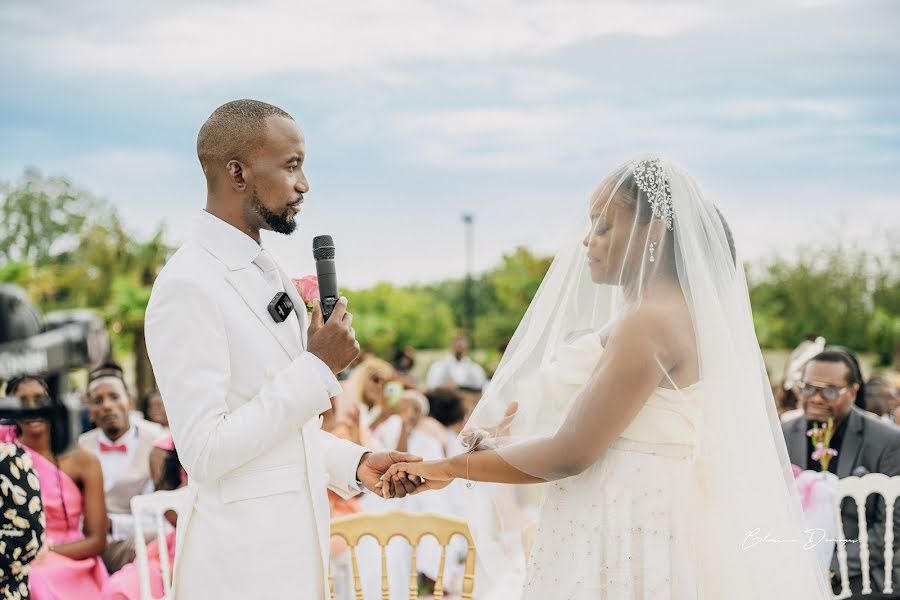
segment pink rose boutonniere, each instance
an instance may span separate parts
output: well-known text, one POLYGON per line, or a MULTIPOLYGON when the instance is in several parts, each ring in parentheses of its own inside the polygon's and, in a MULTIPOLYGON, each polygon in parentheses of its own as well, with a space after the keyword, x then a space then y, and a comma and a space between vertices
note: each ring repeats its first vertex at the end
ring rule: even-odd
POLYGON ((298 278, 292 278, 291 280, 301 298, 304 302, 308 311, 313 309, 314 300, 319 299, 319 288, 317 276, 311 275, 298 278))
POLYGON ((829 464, 832 458, 838 455, 838 450, 829 447, 836 429, 832 417, 825 423, 818 423, 814 424, 813 428, 807 431, 807 436, 811 438, 816 449, 811 456, 812 459, 820 462, 822 472, 827 472, 829 464))

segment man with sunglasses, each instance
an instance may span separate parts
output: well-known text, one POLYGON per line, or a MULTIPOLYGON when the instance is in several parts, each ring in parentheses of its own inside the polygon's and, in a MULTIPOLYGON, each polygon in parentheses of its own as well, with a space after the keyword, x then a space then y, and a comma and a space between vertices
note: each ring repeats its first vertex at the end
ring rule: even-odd
MULTIPOLYGON (((840 478, 871 473, 882 473, 889 476, 900 476, 900 429, 871 417, 860 407, 865 407, 865 386, 857 358, 849 349, 830 346, 806 363, 795 391, 803 407, 803 416, 783 424, 783 431, 791 462, 805 469, 821 471, 819 461, 812 458, 815 448, 806 433, 816 423, 825 423, 832 418, 836 429, 830 445, 839 452, 828 465, 828 470, 840 478)), ((871 496, 866 505, 866 518, 869 540, 871 581, 873 592, 882 592, 884 585, 885 506, 880 497, 871 496)), ((852 592, 861 593, 862 575, 859 543, 846 543, 848 571, 852 592)), ((860 539, 856 504, 852 499, 845 499, 841 509, 845 540, 860 539)), ((895 590, 900 589, 900 511, 894 509, 895 541, 892 582, 895 590)), ((830 569, 838 573, 836 553, 830 569)), ((834 577, 835 592, 840 589, 840 577, 834 577)))

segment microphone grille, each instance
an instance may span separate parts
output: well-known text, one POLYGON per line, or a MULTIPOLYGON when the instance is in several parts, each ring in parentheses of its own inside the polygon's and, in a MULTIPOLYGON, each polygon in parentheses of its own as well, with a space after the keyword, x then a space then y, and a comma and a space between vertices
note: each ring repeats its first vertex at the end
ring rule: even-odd
POLYGON ((316 236, 313 240, 313 254, 315 260, 330 259, 334 259, 335 255, 335 251, 333 239, 330 235, 322 235, 320 236, 316 236))

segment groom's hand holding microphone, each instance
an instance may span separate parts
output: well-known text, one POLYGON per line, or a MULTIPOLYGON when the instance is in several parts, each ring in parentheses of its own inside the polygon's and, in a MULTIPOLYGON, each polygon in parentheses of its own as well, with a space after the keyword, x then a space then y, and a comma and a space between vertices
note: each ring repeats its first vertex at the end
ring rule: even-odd
POLYGON ((338 300, 328 321, 324 322, 321 300, 315 302, 308 330, 308 351, 317 357, 336 374, 347 368, 359 355, 360 347, 352 327, 353 316, 347 309, 347 299, 342 297, 338 300))
POLYGON ((332 237, 327 234, 313 238, 313 254, 316 264, 317 278, 319 290, 319 300, 315 302, 308 330, 308 351, 318 357, 336 374, 344 370, 358 357, 360 349, 352 325, 353 315, 347 311, 347 299, 338 295, 335 261, 335 249, 332 237))

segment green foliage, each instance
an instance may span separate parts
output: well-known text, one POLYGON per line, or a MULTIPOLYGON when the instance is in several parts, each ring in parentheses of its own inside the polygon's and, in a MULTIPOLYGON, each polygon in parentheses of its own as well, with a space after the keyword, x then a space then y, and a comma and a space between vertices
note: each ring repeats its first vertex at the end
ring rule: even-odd
MULTIPOLYGON (((454 334, 465 327, 465 279, 454 279, 424 286, 397 287, 383 283, 369 289, 347 293, 354 316, 354 326, 361 344, 386 357, 392 349, 409 345, 419 348, 445 348, 454 334)), ((547 257, 537 257, 525 248, 519 248, 504 257, 500 266, 476 278, 473 282, 476 327, 475 332, 475 345, 480 348, 495 349, 512 336, 552 260, 547 257)))
POLYGON ((406 346, 423 347, 443 347, 448 343, 453 327, 453 313, 447 301, 438 301, 424 289, 415 287, 399 288, 383 283, 369 289, 346 292, 354 317, 354 327, 361 344, 382 355, 387 355, 392 349, 406 346))
POLYGON ((6 261, 25 262, 40 266, 48 263, 60 252, 75 245, 89 217, 98 208, 98 202, 86 192, 76 189, 67 179, 60 177, 44 177, 37 169, 27 169, 19 185, 0 184, 0 217, 0 256, 6 261))
MULTIPOLYGON (((165 242, 165 232, 160 228, 148 239, 138 239, 125 229, 114 209, 60 177, 46 177, 30 168, 17 185, 0 183, 0 280, 23 285, 41 309, 93 308, 106 318, 118 351, 133 354, 138 362, 146 362, 143 340, 143 316, 155 276, 172 250, 165 242)), ((875 253, 840 243, 802 250, 796 259, 777 258, 751 266, 749 280, 755 327, 763 348, 792 348, 807 333, 818 332, 830 342, 844 344, 859 351, 876 353, 882 366, 900 356, 900 246, 889 241, 888 252, 875 253)), ((386 357, 394 348, 444 349, 453 335, 465 327, 465 279, 453 279, 427 285, 399 287, 384 283, 362 290, 348 291, 360 343, 386 357)), ((493 269, 476 277, 472 283, 475 318, 475 345, 492 356, 498 346, 511 338, 551 263, 551 257, 538 256, 524 248, 516 248, 493 269)), ((136 365, 138 373, 150 371, 147 364, 136 365)))
POLYGON ((758 273, 750 281, 750 293, 757 333, 762 346, 770 348, 795 347, 805 334, 816 333, 824 336, 829 343, 841 344, 861 351, 878 353, 881 365, 888 365, 897 353, 900 339, 900 254, 895 249, 885 254, 875 254, 860 248, 838 244, 801 249, 795 261, 777 258, 750 271, 758 273))
MULTIPOLYGON (((0 214, 4 215, 0 228, 0 280, 24 286, 42 312, 71 308, 90 308, 105 317, 117 354, 129 354, 145 360, 143 345, 143 319, 153 281, 171 250, 164 242, 164 232, 161 228, 148 240, 140 240, 125 229, 117 213, 107 204, 78 189, 64 177, 44 177, 38 170, 28 169, 19 185, 0 184, 0 214)), ((154 384, 139 376, 138 387, 142 393, 154 384)), ((136 365, 137 373, 149 373, 149 365, 136 365)))

